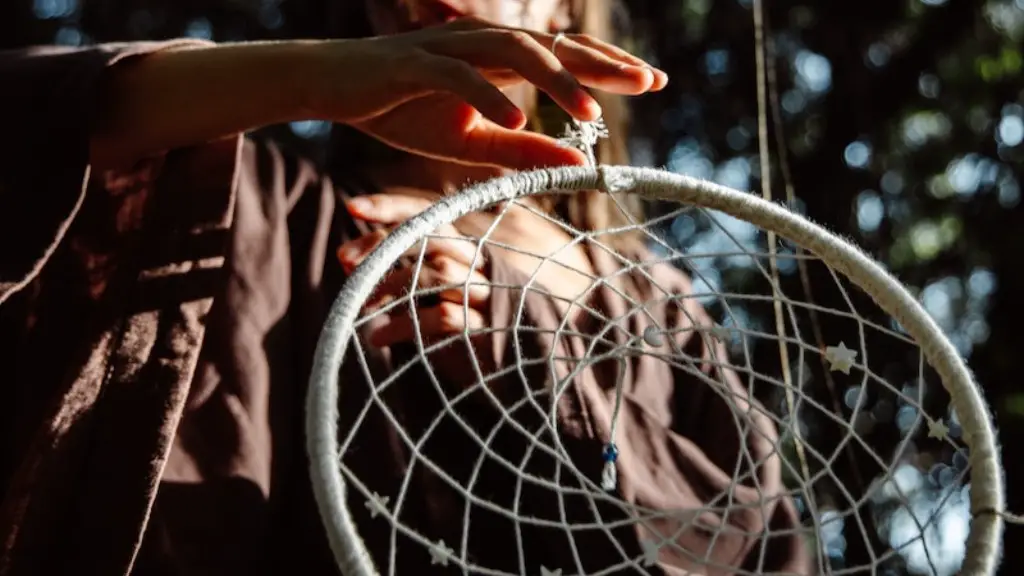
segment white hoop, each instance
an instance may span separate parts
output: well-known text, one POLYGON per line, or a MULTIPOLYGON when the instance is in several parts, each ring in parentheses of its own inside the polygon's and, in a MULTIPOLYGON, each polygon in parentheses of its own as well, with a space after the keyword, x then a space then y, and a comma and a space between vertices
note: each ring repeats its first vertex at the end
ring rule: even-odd
POLYGON ((443 198, 430 208, 401 225, 355 270, 331 307, 318 344, 307 401, 306 430, 314 492, 335 559, 344 575, 376 575, 376 571, 346 507, 346 485, 338 464, 339 373, 362 305, 398 258, 424 236, 464 215, 498 203, 547 192, 597 189, 607 192, 631 191, 645 198, 685 203, 718 210, 772 232, 815 254, 826 264, 847 276, 898 322, 919 345, 926 360, 938 373, 960 420, 972 470, 970 492, 972 519, 961 574, 968 576, 994 575, 999 560, 1003 523, 1004 489, 1000 457, 988 408, 963 361, 937 325, 901 283, 856 247, 800 216, 750 194, 686 176, 655 169, 603 166, 599 167, 563 167, 519 173, 475 185, 455 195, 443 198))

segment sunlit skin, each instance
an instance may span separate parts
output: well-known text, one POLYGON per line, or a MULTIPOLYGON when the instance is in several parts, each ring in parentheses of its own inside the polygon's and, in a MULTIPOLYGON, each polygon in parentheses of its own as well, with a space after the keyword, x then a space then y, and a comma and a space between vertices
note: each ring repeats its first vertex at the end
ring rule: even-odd
MULTIPOLYGON (((434 22, 418 19, 421 29, 362 40, 301 40, 211 45, 186 42, 116 65, 105 74, 104 98, 98 99, 89 151, 94 168, 128 166, 148 155, 234 135, 262 126, 298 120, 319 119, 351 125, 403 151, 465 165, 514 168, 583 163, 582 154, 559 146, 553 139, 521 130, 527 119, 518 93, 527 85, 536 85, 570 114, 585 121, 601 113, 584 88, 623 94, 641 94, 659 88, 661 76, 640 60, 596 39, 580 36, 559 41, 556 55, 551 52, 554 35, 539 29, 510 28, 479 19, 446 17, 448 24, 428 26, 434 22)), ((392 22, 409 21, 409 6, 387 2, 370 10, 378 22, 384 6, 391 6, 392 22)), ((379 23, 386 34, 388 22, 379 23)))
MULTIPOLYGON (((115 65, 105 76, 104 97, 98 98, 90 144, 90 161, 94 170, 125 167, 154 154, 240 134, 262 126, 312 118, 347 124, 408 154, 401 162, 366 174, 390 194, 348 208, 353 216, 391 228, 423 209, 425 203, 466 184, 499 175, 503 170, 582 164, 587 160, 580 151, 562 146, 550 136, 523 130, 538 89, 578 120, 592 120, 602 114, 591 90, 634 96, 663 88, 666 75, 624 51, 592 37, 580 35, 555 36, 569 25, 569 10, 561 0, 365 0, 376 37, 356 40, 303 40, 210 45, 188 42, 115 65)), ((558 227, 519 208, 508 214, 492 238, 544 257, 553 253, 569 239, 558 227)), ((545 262, 536 280, 561 298, 573 299, 590 285, 591 264, 581 249, 563 250, 557 260, 579 274, 545 262)), ((424 335, 433 336, 481 324, 486 298, 476 298, 467 318, 460 307, 444 305, 424 313, 424 335)), ((436 284, 460 283, 467 277, 466 263, 444 245, 431 252, 429 281, 436 284)), ((351 269, 376 246, 375 236, 344 247, 338 251, 342 266, 351 269)), ((540 261, 508 252, 495 255, 530 274, 540 261)), ((387 326, 374 339, 383 344, 407 338, 400 325, 387 326)), ((481 232, 489 223, 477 214, 458 223, 461 233, 481 232)), ((456 292, 446 294, 446 302, 461 300, 456 292)))
MULTIPOLYGON (((349 272, 365 258, 386 235, 387 230, 428 207, 439 195, 456 189, 465 183, 499 176, 503 170, 419 157, 405 158, 400 170, 390 166, 373 174, 380 185, 394 188, 388 194, 361 198, 349 204, 349 211, 354 217, 385 226, 384 230, 350 242, 338 248, 338 259, 349 272)), ((558 0, 365 0, 375 32, 382 35, 408 32, 452 22, 468 16, 484 18, 509 26, 550 34, 566 28, 571 24, 566 4, 558 0)), ((559 298, 573 302, 592 284, 593 268, 582 247, 563 248, 571 238, 554 224, 522 208, 509 209, 490 238, 495 242, 513 245, 537 257, 497 249, 494 253, 529 276, 538 271, 536 282, 559 298), (554 262, 546 262, 539 257, 553 256, 554 262)), ((467 324, 472 330, 485 327, 489 290, 485 285, 471 288, 466 309, 462 289, 451 289, 441 293, 440 304, 419 307, 419 332, 428 339, 461 331, 467 324)), ((467 281, 486 284, 481 268, 473 269, 474 245, 456 241, 431 241, 418 281, 419 288, 463 284, 467 281)), ((604 44, 600 51, 615 60, 611 70, 632 70, 618 82, 618 92, 637 94, 663 88, 668 76, 620 50, 604 44)), ((412 340, 414 327, 404 308, 371 335, 372 344, 385 345, 412 340)), ((597 119, 601 110, 582 86, 578 86, 571 97, 560 102, 566 110, 583 120, 597 119)), ((394 272, 378 289, 370 305, 400 295, 409 289, 413 271, 405 269, 394 272)), ((473 214, 437 233, 446 236, 482 234, 492 221, 489 214, 473 214)), ((521 81, 502 90, 520 110, 530 110, 536 97, 534 86, 521 81)), ((558 41, 553 56, 565 58, 581 44, 567 37, 558 41)))

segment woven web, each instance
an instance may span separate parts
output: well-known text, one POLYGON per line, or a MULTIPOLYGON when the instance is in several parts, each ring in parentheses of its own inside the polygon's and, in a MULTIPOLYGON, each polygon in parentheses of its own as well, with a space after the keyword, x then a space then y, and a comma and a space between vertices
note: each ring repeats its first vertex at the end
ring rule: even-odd
MULTIPOLYGON (((781 278, 774 290, 764 232, 724 214, 692 206, 653 204, 642 207, 647 217, 613 229, 581 231, 551 216, 528 200, 497 206, 490 228, 481 235, 447 234, 423 238, 407 255, 416 273, 402 295, 361 313, 356 334, 407 315, 417 328, 413 341, 381 353, 361 338, 351 341, 342 378, 341 469, 351 488, 348 504, 382 574, 424 573, 430 568, 460 574, 660 574, 672 567, 698 574, 764 574, 775 547, 797 536, 811 563, 802 573, 955 574, 963 558, 969 523, 968 458, 948 397, 914 342, 860 290, 815 257, 783 243, 775 256, 781 278), (702 494, 698 505, 638 505, 619 490, 632 480, 628 465, 607 457, 609 441, 631 432, 617 428, 623 396, 643 394, 645 381, 634 381, 629 392, 614 384, 637 358, 647 356, 669 367, 682 386, 702 388, 729 407, 735 438, 771 439, 772 450, 757 455, 743 440, 727 458, 713 457, 730 480, 726 489, 702 494), (495 239, 504 217, 521 210, 570 236, 565 251, 577 245, 615 264, 614 275, 575 271, 590 278, 591 289, 575 299, 562 298, 526 270, 521 283, 503 284, 475 277, 442 286, 423 281, 428 241, 456 241, 475 247, 478 264, 497 254, 515 254, 540 266, 567 266, 557 253, 538 254, 495 239), (506 325, 464 328, 442 338, 423 338, 417 326, 439 295, 482 289, 512 297, 512 320, 506 325), (569 404, 588 371, 607 371, 620 367, 605 395, 608 412, 569 419, 559 407, 569 404), (765 517, 754 532, 732 518, 784 506, 792 505, 799 520, 783 530, 769 526, 765 517), (816 283, 817 305, 801 300, 795 270, 800 262, 816 283), (546 301, 561 315, 554 326, 536 326, 529 308, 546 301), (497 332, 503 333, 511 353, 499 362, 480 357, 497 332), (627 303, 625 313, 610 317, 592 296, 600 290, 627 303), (764 470, 773 461, 780 467, 783 490, 763 493, 764 470), (716 544, 738 536, 745 544, 741 556, 725 561, 716 544), (368 435, 389 436, 390 454, 367 453, 368 435), (664 286, 660 278, 686 276, 693 282, 689 290, 664 286), (676 310, 675 325, 659 325, 653 310, 676 310), (621 247, 628 236, 647 246, 643 257, 621 247), (655 289, 644 299, 629 288, 639 281, 655 289), (780 331, 771 315, 776 302, 782 305, 784 326, 780 331), (390 453, 402 454, 397 477, 380 471, 394 467, 390 453), (434 507, 460 511, 456 518, 431 516, 434 507), (627 333, 640 315, 650 327, 639 333, 627 333), (566 339, 585 344, 567 348, 550 344, 566 339), (496 533, 509 535, 499 543, 480 540, 496 533), (695 340, 711 355, 693 356, 695 340), (742 385, 730 387, 722 375, 728 372, 742 385), (758 494, 753 500, 736 497, 741 490, 758 494), (414 402, 408 402, 410 386, 417 388, 414 402), (683 243, 680 228, 693 231, 683 243)), ((675 434, 686 434, 685 414, 675 413, 665 424, 675 434)), ((469 299, 444 306, 468 315, 469 299)), ((706 438, 698 447, 709 454, 717 448, 706 438)))

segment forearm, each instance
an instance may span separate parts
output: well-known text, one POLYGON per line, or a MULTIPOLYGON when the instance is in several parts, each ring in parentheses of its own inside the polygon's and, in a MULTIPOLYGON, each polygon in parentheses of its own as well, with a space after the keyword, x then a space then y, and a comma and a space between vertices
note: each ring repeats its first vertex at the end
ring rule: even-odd
POLYGON ((92 163, 101 166, 121 165, 160 151, 211 141, 263 126, 305 118, 309 76, 304 74, 309 42, 281 42, 277 43, 254 43, 171 49, 129 59, 110 68, 97 104, 90 153, 92 163))

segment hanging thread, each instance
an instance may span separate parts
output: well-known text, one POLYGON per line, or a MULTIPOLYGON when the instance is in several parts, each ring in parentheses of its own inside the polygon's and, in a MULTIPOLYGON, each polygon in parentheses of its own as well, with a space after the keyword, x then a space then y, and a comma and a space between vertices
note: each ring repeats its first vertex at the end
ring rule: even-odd
MULTIPOLYGON (((566 124, 565 131, 559 141, 564 146, 578 149, 586 155, 588 165, 597 168, 595 148, 599 140, 610 136, 603 119, 599 118, 592 122, 584 122, 572 118, 572 124, 566 124)), ((626 368, 623 361, 616 389, 616 396, 610 425, 609 438, 602 452, 603 465, 600 482, 602 489, 609 492, 617 490, 617 469, 618 449, 614 441, 617 424, 622 401, 622 383, 626 368)))

